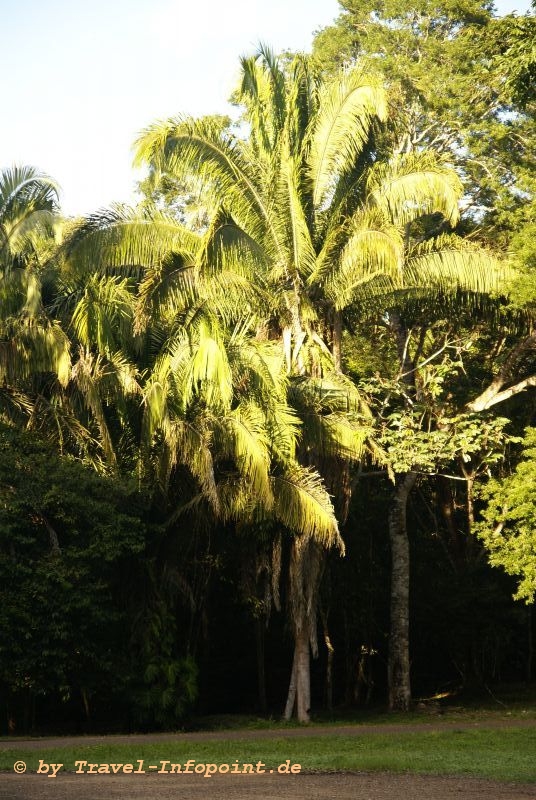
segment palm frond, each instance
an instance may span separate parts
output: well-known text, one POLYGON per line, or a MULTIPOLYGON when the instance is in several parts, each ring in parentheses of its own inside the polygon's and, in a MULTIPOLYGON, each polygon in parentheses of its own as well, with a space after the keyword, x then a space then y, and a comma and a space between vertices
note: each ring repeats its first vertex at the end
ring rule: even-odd
POLYGON ((276 464, 283 465, 290 463, 295 460, 298 440, 300 436, 301 422, 295 410, 286 401, 272 402, 267 415, 267 425, 270 437, 270 447, 273 460, 276 464))
POLYGON ((86 347, 96 346, 101 354, 108 356, 113 352, 117 351, 123 342, 129 339, 132 328, 134 298, 129 288, 129 280, 111 276, 92 275, 86 283, 84 293, 74 309, 71 319, 71 324, 80 343, 86 347))
MULTIPOLYGON (((351 303, 357 288, 381 276, 388 277, 395 285, 401 282, 404 244, 399 228, 388 223, 382 215, 368 212, 362 212, 353 218, 351 227, 337 264, 327 275, 324 285, 326 295, 337 309, 342 309, 351 303)), ((327 264, 320 262, 319 269, 326 268, 327 264)))
POLYGON ((363 149, 368 139, 373 119, 384 120, 387 112, 386 95, 380 78, 355 68, 344 72, 325 82, 320 90, 318 104, 318 112, 314 120, 310 136, 310 147, 308 162, 313 195, 313 203, 316 208, 321 208, 332 191, 339 177, 349 170, 363 149))
POLYGON ((171 468, 177 464, 181 464, 186 467, 197 481, 200 487, 203 499, 208 502, 214 514, 221 514, 221 500, 216 482, 213 455, 211 426, 206 418, 201 415, 193 420, 174 419, 170 425, 163 447, 160 452, 159 474, 162 485, 166 486, 170 476, 171 468), (163 469, 164 463, 163 458, 167 455, 168 461, 167 466, 163 469))
POLYGON ((463 185, 454 170, 440 160, 436 154, 424 152, 405 154, 392 158, 388 163, 377 163, 370 171, 367 181, 368 204, 380 208, 395 225, 404 225, 426 214, 441 213, 451 224, 455 224, 459 217, 458 203, 463 193, 463 185))
POLYGON ((99 441, 107 463, 111 466, 115 467, 117 459, 107 420, 103 399, 100 387, 106 368, 104 361, 100 356, 94 357, 86 351, 81 349, 78 360, 72 370, 72 380, 79 392, 84 405, 90 412, 99 430, 99 441))
POLYGON ((505 264, 500 262, 491 252, 455 236, 441 236, 432 240, 422 243, 411 250, 404 264, 404 286, 420 287, 424 285, 428 289, 451 292, 460 290, 483 293, 498 293, 505 288, 507 276, 509 271, 505 264))
POLYGON ((7 274, 18 267, 27 265, 31 260, 35 260, 41 249, 42 242, 52 233, 52 225, 57 209, 57 200, 58 190, 56 184, 47 176, 30 166, 15 166, 0 171, 0 273, 7 274))
POLYGON ((365 399, 354 382, 347 376, 341 373, 332 373, 320 378, 305 376, 293 379, 289 388, 289 393, 293 406, 303 410, 310 408, 332 413, 339 413, 358 414, 367 425, 372 419, 372 412, 365 399))
POLYGON ((33 399, 26 393, 16 388, 5 385, 0 385, 0 419, 23 426, 27 422, 31 415, 33 408, 33 399))
POLYGON ((24 216, 33 214, 37 210, 53 211, 56 207, 58 196, 58 185, 52 178, 31 166, 15 166, 0 171, 0 218, 4 219, 17 218, 21 212, 25 211, 24 216))
POLYGON ((286 141, 281 160, 281 176, 280 191, 278 195, 278 203, 279 213, 277 217, 281 239, 286 241, 289 253, 287 265, 290 269, 290 275, 306 280, 315 269, 316 256, 311 237, 311 233, 303 207, 303 193, 300 186, 301 176, 299 166, 289 152, 288 141, 286 141))
POLYGON ((218 407, 225 410, 230 408, 233 392, 232 376, 227 356, 223 342, 218 332, 203 322, 200 326, 198 339, 195 344, 195 351, 192 355, 184 388, 183 398, 184 406, 188 407, 194 396, 202 396, 209 407, 218 407))
POLYGON ((344 544, 340 535, 331 500, 318 473, 310 468, 294 465, 281 474, 272 476, 271 480, 274 497, 274 514, 286 527, 296 535, 312 539, 327 548, 336 547, 344 554, 344 544))
POLYGON ((368 454, 370 449, 368 445, 373 435, 372 426, 365 423, 362 417, 346 413, 336 412, 327 414, 314 412, 310 410, 302 415, 302 447, 308 450, 314 450, 316 458, 338 457, 355 462, 362 462, 368 454))
POLYGON ((169 359, 166 355, 160 359, 156 368, 152 373, 143 388, 143 411, 141 444, 144 449, 149 448, 157 431, 163 431, 164 435, 168 437, 170 430, 170 420, 168 407, 169 391, 168 379, 170 366, 169 359))
POLYGON ((252 144, 258 157, 267 158, 274 149, 284 123, 286 103, 285 92, 285 78, 274 53, 265 45, 260 44, 258 52, 253 56, 240 58, 241 73, 240 82, 234 99, 246 107, 251 127, 252 144))
POLYGON ((251 280, 262 280, 262 275, 266 267, 266 254, 261 244, 240 227, 224 209, 220 209, 213 218, 210 226, 204 238, 204 244, 199 261, 200 269, 204 272, 231 271, 251 280))
POLYGON ((285 132, 288 139, 290 151, 294 158, 302 160, 303 156, 303 150, 307 135, 308 127, 318 108, 319 101, 320 73, 310 56, 303 54, 296 54, 288 66, 286 111, 285 132))
POLYGON ((128 273, 129 268, 134 269, 159 265, 171 253, 179 253, 187 260, 194 262, 201 243, 200 238, 178 223, 174 217, 154 210, 142 212, 123 206, 116 206, 92 214, 73 229, 65 241, 61 251, 68 263, 76 274, 98 271, 104 272, 111 268, 120 268, 123 273, 128 273))
POLYGON ((39 435, 56 446, 60 453, 73 452, 94 468, 101 472, 106 470, 107 465, 102 462, 102 450, 99 444, 71 406, 68 396, 62 393, 53 393, 50 398, 40 394, 36 397, 28 424, 28 429, 38 431, 39 435))
POLYGON ((7 383, 14 384, 20 379, 29 379, 34 373, 51 372, 56 374, 61 384, 66 386, 71 376, 70 342, 58 323, 29 317, 6 319, 0 326, 0 375, 7 383))
POLYGON ((160 262, 154 265, 146 267, 139 285, 135 313, 135 328, 137 332, 143 330, 151 319, 165 318, 171 315, 175 317, 200 300, 197 277, 197 267, 181 254, 173 253, 167 256, 160 262))
POLYGON ((251 402, 244 402, 222 418, 221 424, 225 430, 223 453, 233 458, 237 466, 242 479, 264 509, 268 510, 271 506, 273 501, 268 472, 270 464, 269 447, 269 439, 265 421, 265 415, 258 406, 251 402))
POLYGON ((273 227, 269 204, 255 178, 255 166, 246 160, 240 141, 213 125, 209 121, 177 118, 164 123, 158 123, 143 133, 136 144, 136 164, 149 163, 157 169, 167 171, 181 180, 203 186, 203 192, 214 213, 220 208, 223 198, 225 207, 240 226, 255 240, 261 240, 268 234, 274 248, 279 249, 279 243, 273 227))

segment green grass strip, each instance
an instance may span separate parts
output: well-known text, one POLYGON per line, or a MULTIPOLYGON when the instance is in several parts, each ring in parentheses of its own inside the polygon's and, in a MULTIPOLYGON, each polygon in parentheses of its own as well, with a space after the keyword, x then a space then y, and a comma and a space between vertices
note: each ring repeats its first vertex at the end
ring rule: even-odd
POLYGON ((367 734, 356 736, 329 735, 300 737, 282 737, 260 740, 235 738, 223 741, 212 740, 190 742, 181 740, 122 744, 108 743, 85 746, 82 738, 75 746, 34 750, 13 747, 8 750, 0 750, 0 771, 12 770, 15 761, 26 761, 28 772, 36 772, 40 758, 46 763, 62 763, 64 771, 74 771, 77 759, 95 763, 133 763, 143 758, 145 766, 167 760, 178 764, 193 758, 196 763, 256 763, 260 761, 270 770, 287 761, 301 765, 302 771, 381 771, 474 776, 505 781, 536 782, 536 728, 456 730, 398 734, 367 734))

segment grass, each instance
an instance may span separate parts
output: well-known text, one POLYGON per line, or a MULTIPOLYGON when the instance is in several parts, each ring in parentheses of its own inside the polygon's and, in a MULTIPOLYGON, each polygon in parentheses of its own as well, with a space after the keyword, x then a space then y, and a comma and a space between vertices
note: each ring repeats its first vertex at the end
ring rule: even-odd
MULTIPOLYGON (((343 712, 339 709, 331 713, 326 712, 316 713, 309 727, 321 726, 370 725, 412 725, 424 723, 433 723, 438 726, 444 723, 467 723, 503 720, 514 724, 515 720, 532 720, 536 723, 536 698, 527 703, 511 703, 507 706, 500 704, 493 704, 488 707, 478 706, 443 706, 440 714, 418 711, 396 713, 374 709, 362 709, 343 712)), ((278 717, 269 718, 243 714, 221 714, 200 717, 196 717, 194 723, 187 730, 194 731, 275 730, 282 730, 302 727, 295 718, 285 721, 278 717)))
POLYGON ((286 738, 282 729, 280 737, 260 740, 242 739, 236 734, 234 739, 187 742, 174 740, 169 742, 120 744, 110 742, 86 747, 82 737, 76 746, 27 750, 22 747, 0 750, 0 770, 12 770, 15 761, 26 761, 28 772, 36 771, 40 758, 46 763, 62 763, 63 770, 74 771, 76 759, 96 763, 133 763, 142 758, 146 768, 163 760, 181 764, 192 758, 198 763, 223 764, 264 762, 268 771, 290 759, 291 764, 300 764, 302 771, 381 771, 475 776, 504 781, 536 782, 536 726, 525 728, 456 730, 395 734, 371 733, 358 736, 329 735, 286 738))

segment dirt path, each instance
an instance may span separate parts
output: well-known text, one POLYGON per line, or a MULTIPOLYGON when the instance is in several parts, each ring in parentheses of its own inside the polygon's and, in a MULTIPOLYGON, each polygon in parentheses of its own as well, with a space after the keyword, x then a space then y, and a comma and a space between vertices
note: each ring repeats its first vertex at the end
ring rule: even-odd
POLYGON ((215 776, 209 779, 187 775, 103 776, 60 773, 56 779, 49 779, 45 776, 0 774, 0 800, 137 800, 175 800, 185 798, 195 800, 264 800, 378 800, 536 800, 536 787, 501 783, 460 777, 437 777, 368 773, 308 774, 290 776, 268 775, 215 776))

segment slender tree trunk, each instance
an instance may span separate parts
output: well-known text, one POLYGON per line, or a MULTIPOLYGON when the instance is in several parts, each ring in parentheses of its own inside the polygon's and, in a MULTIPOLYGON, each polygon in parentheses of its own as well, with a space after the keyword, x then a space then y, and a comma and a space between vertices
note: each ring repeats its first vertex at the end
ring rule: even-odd
POLYGON ((389 532, 392 564, 391 582, 390 633, 388 666, 389 710, 409 711, 411 697, 409 647, 409 600, 410 568, 409 545, 407 530, 407 501, 410 493, 416 482, 417 474, 409 471, 398 479, 394 495, 391 502, 389 513, 389 532))
POLYGON ((294 652, 293 663, 288 693, 287 700, 283 717, 287 721, 291 719, 295 703, 297 687, 297 651, 295 643, 294 652))
POLYGON ((323 611, 322 614, 323 632, 324 640, 326 646, 327 652, 326 675, 325 680, 325 694, 326 710, 331 711, 333 707, 333 671, 334 649, 329 632, 327 617, 328 617, 327 612, 323 611))
POLYGON ((296 698, 297 718, 299 722, 306 723, 310 721, 310 656, 309 633, 306 628, 302 628, 298 633, 296 637, 296 698))
POLYGON ((463 564, 465 548, 462 536, 457 524, 454 501, 450 479, 444 476, 438 476, 437 481, 438 493, 438 497, 444 522, 447 528, 448 536, 447 552, 456 571, 460 570, 463 564))
MULTIPOLYGON (((417 474, 411 471, 396 477, 395 490, 390 503, 388 521, 391 555, 390 633, 388 667, 389 707, 391 711, 409 711, 411 696, 409 647, 409 602, 410 568, 409 542, 407 531, 407 503, 409 495, 417 480, 417 474)), ((406 407, 410 406, 417 395, 417 388, 415 380, 415 364, 410 352, 411 331, 397 313, 392 313, 390 323, 395 339, 398 353, 400 369, 400 379, 407 389, 405 400, 406 407)), ((410 228, 405 226, 406 246, 409 242, 410 228)))
POLYGON ((90 722, 91 716, 90 711, 89 700, 87 692, 85 688, 81 688, 80 693, 81 691, 81 695, 85 716, 87 724, 90 722))
POLYGON ((465 500, 467 533, 466 542, 466 559, 469 560, 474 556, 476 542, 475 538, 472 534, 474 525, 474 518, 475 514, 474 507, 474 486, 476 475, 476 471, 469 466, 468 468, 460 458, 461 469, 466 481, 466 502, 465 500))

